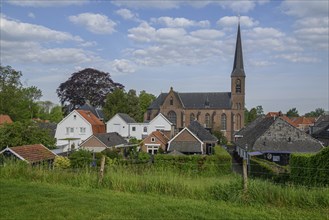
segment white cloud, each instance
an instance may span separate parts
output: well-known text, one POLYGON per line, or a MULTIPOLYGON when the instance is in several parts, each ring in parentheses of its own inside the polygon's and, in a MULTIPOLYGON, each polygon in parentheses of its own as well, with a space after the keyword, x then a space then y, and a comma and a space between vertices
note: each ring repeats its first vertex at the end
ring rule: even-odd
POLYGON ((134 66, 129 60, 123 59, 115 59, 112 63, 112 68, 113 68, 115 72, 124 73, 131 73, 135 72, 135 70, 134 66))
POLYGON ((294 53, 290 54, 286 54, 276 55, 275 58, 280 58, 296 63, 301 63, 299 62, 306 63, 316 63, 321 61, 321 60, 315 57, 304 56, 303 54, 297 53, 294 53))
POLYGON ((133 12, 128 9, 124 8, 125 9, 120 9, 116 11, 116 15, 117 14, 123 18, 123 19, 128 20, 140 21, 139 17, 138 19, 138 14, 133 13, 133 12))
POLYGON ((113 1, 112 3, 116 5, 121 7, 123 6, 131 8, 149 8, 166 9, 179 8, 180 2, 178 1, 150 1, 152 0, 144 1, 146 0, 142 1, 134 0, 135 1, 127 0, 121 0, 117 1, 113 1))
POLYGON ((149 42, 153 40, 155 36, 156 30, 155 28, 151 27, 148 23, 144 22, 137 27, 129 29, 128 32, 129 32, 128 37, 135 41, 140 42, 149 42))
POLYGON ((27 23, 11 20, 7 19, 5 16, 1 16, 0 29, 1 27, 1 39, 6 40, 13 41, 17 40, 32 41, 56 41, 58 42, 71 40, 72 41, 82 42, 83 40, 78 36, 74 36, 68 33, 54 30, 48 28, 43 26, 27 23))
POLYGON ((264 60, 251 60, 249 61, 250 65, 257 67, 263 67, 273 65, 276 63, 264 60))
POLYGON ((208 27, 210 26, 210 22, 207 20, 198 21, 191 20, 184 18, 180 17, 182 18, 163 17, 158 17, 160 18, 152 18, 150 22, 155 23, 166 26, 167 27, 183 27, 183 28, 195 26, 202 27, 208 27))
POLYGON ((318 17, 327 16, 328 18, 329 10, 329 2, 324 0, 306 1, 295 1, 287 0, 283 2, 282 1, 281 7, 284 12, 289 15, 300 17, 306 17, 304 16, 311 17, 318 17))
POLYGON ((250 11, 253 10, 256 5, 256 2, 254 1, 249 0, 245 0, 243 1, 219 1, 218 4, 220 4, 224 9, 227 8, 228 8, 237 13, 245 13, 250 11))
POLYGON ((28 13, 28 17, 33 18, 35 18, 36 17, 34 13, 30 12, 28 13))
POLYGON ((203 39, 214 39, 224 36, 225 34, 224 32, 212 29, 201 29, 203 30, 192 31, 190 34, 193 36, 203 39))
MULTIPOLYGON (((239 20, 237 16, 227 16, 220 18, 217 22, 217 23, 219 26, 228 27, 237 26, 239 20)), ((250 17, 246 16, 241 16, 240 18, 240 22, 241 26, 246 27, 251 27, 256 26, 260 23, 259 22, 250 17)))
POLYGON ((284 37, 285 35, 284 33, 274 28, 270 28, 254 27, 248 34, 249 36, 253 38, 277 38, 284 37))
POLYGON ((89 1, 87 0, 6 0, 6 2, 7 2, 14 5, 26 7, 56 7, 74 5, 82 5, 87 3, 89 1))
POLYGON ((110 19, 106 16, 101 14, 87 13, 81 13, 81 14, 74 16, 69 16, 69 19, 72 23, 83 26, 89 31, 96 34, 110 34, 116 31, 115 30, 116 23, 110 19))

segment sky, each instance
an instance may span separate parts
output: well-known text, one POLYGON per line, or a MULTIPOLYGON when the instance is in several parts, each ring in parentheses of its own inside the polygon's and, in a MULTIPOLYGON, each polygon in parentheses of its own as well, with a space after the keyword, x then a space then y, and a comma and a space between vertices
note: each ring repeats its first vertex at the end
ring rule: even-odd
POLYGON ((270 1, 266 0, 234 1, 153 1, 149 0, 139 1, 117 1, 81 0, 77 1, 55 0, 42 1, 2 0, 0 16, 0 63, 4 66, 9 65, 23 74, 22 81, 25 86, 36 86, 42 90, 43 96, 41 100, 48 100, 58 104, 59 100, 55 90, 74 73, 85 68, 93 68, 110 73, 112 79, 124 85, 126 90, 134 89, 139 93, 142 89, 157 96, 162 92, 168 92, 172 86, 177 92, 230 92, 230 75, 232 71, 238 20, 240 19, 242 43, 246 78, 246 109, 261 105, 265 113, 271 111, 280 111, 284 112, 296 107, 301 115, 317 108, 329 109, 329 54, 328 1, 270 1))

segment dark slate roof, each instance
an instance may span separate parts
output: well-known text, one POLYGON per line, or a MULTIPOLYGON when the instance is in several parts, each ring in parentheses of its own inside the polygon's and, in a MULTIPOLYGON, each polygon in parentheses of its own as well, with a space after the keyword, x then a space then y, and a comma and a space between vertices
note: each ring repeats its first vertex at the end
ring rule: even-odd
POLYGON ((321 144, 310 136, 291 125, 283 119, 279 118, 266 117, 254 126, 254 128, 245 133, 244 136, 236 141, 237 146, 246 149, 246 146, 248 146, 248 151, 273 152, 316 152, 322 149, 321 144), (298 132, 301 136, 300 140, 295 140, 291 142, 288 142, 289 133, 282 137, 282 136, 274 138, 267 138, 265 142, 258 141, 261 136, 265 134, 275 122, 280 122, 284 126, 289 126, 291 129, 291 134, 298 132))
POLYGON ((329 122, 322 122, 322 124, 323 126, 315 131, 315 132, 312 133, 312 136, 316 137, 327 138, 329 139, 329 122))
POLYGON ((240 28, 240 22, 238 25, 238 29, 236 43, 235 55, 234 60, 233 69, 231 75, 231 77, 237 77, 235 76, 242 77, 240 76, 245 77, 244 67, 243 62, 242 45, 241 39, 240 28))
POLYGON ((257 124, 265 118, 265 116, 261 116, 257 117, 254 121, 251 122, 246 126, 237 132, 235 135, 239 135, 243 136, 248 133, 253 129, 254 129, 257 124))
POLYGON ((82 106, 79 106, 75 109, 79 110, 83 110, 92 112, 93 114, 101 120, 105 119, 104 118, 104 114, 102 110, 98 108, 96 108, 91 105, 87 103, 82 106))
POLYGON ((217 143, 218 141, 218 139, 214 136, 207 130, 197 121, 192 121, 188 127, 188 129, 196 135, 201 141, 206 142, 210 142, 217 143))
MULTIPOLYGON (((196 109, 210 108, 223 109, 230 109, 231 107, 231 93, 229 92, 219 92, 197 93, 182 93, 176 92, 183 105, 185 108, 196 109), (206 103, 210 104, 206 107, 206 103)), ((159 109, 160 107, 163 103, 168 94, 169 93, 161 93, 153 102, 149 107, 148 109, 159 109)))
POLYGON ((51 137, 55 137, 55 136, 57 125, 56 123, 46 122, 38 122, 37 125, 42 129, 48 130, 49 133, 51 137))
POLYGON ((136 123, 136 121, 127 114, 123 113, 116 113, 127 123, 136 123))
POLYGON ((110 132, 112 133, 107 133, 95 134, 94 136, 98 138, 101 141, 108 147, 112 147, 117 145, 126 144, 127 144, 127 141, 120 135, 116 132, 110 132))
POLYGON ((169 151, 171 152, 175 150, 184 153, 202 153, 201 148, 201 144, 200 142, 196 140, 197 141, 174 141, 170 143, 170 147, 169 151))

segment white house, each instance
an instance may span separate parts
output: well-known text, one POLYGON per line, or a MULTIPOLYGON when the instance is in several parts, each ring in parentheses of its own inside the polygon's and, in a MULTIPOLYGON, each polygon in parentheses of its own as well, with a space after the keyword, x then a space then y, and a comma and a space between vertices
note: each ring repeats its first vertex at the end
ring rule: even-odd
POLYGON ((105 133, 105 127, 104 123, 99 120, 96 116, 89 111, 79 110, 74 110, 68 115, 60 122, 58 123, 55 135, 56 141, 57 139, 56 145, 58 149, 54 151, 57 153, 66 152, 72 149, 73 145, 76 149, 81 142, 85 140, 89 137, 94 134, 101 133, 105 133))
POLYGON ((143 139, 153 132, 154 131, 158 130, 165 131, 173 131, 173 124, 163 115, 161 113, 156 116, 152 121, 144 123, 138 123, 128 115, 123 113, 118 113, 109 120, 106 124, 106 129, 108 133, 111 132, 115 132, 119 133, 122 137, 128 138, 133 137, 137 139, 143 139))

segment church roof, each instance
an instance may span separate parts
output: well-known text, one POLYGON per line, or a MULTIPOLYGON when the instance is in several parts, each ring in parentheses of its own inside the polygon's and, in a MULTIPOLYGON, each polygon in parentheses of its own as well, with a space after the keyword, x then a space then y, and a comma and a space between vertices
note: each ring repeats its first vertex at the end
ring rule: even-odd
POLYGON ((237 36, 235 53, 234 60, 233 69, 231 75, 231 77, 237 77, 237 76, 241 77, 245 77, 244 67, 243 62, 242 45, 241 39, 240 28, 240 24, 239 22, 237 36))
MULTIPOLYGON (((206 104, 207 104, 207 108, 226 109, 230 109, 231 96, 231 92, 219 92, 197 93, 182 93, 176 92, 182 102, 183 106, 186 108, 195 109, 199 109, 206 108, 206 104)), ((159 109, 160 107, 163 103, 168 94, 169 93, 161 93, 157 98, 149 107, 149 109, 159 109)))

